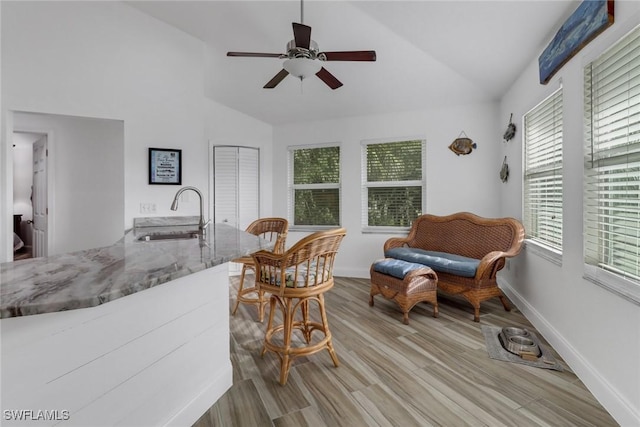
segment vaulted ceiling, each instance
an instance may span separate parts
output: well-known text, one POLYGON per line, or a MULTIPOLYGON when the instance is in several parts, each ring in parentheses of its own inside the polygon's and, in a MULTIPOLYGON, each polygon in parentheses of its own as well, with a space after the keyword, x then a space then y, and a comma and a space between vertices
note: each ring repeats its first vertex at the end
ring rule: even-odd
POLYGON ((298 0, 275 1, 135 1, 126 3, 148 14, 204 41, 208 47, 205 87, 207 97, 265 122, 276 125, 285 123, 392 112, 429 109, 469 103, 491 102, 500 98, 530 62, 537 57, 565 19, 580 3, 576 0, 541 1, 537 0, 486 1, 481 0, 417 1, 336 1, 308 0, 304 2, 304 24, 312 26, 312 39, 317 42, 321 51, 360 50, 376 50, 377 62, 327 62, 323 65, 345 85, 333 91, 315 76, 302 81, 290 75, 274 89, 262 88, 281 69, 283 60, 272 58, 235 58, 226 56, 226 51, 285 53, 287 42, 293 38, 292 23, 301 21, 301 4, 298 0))

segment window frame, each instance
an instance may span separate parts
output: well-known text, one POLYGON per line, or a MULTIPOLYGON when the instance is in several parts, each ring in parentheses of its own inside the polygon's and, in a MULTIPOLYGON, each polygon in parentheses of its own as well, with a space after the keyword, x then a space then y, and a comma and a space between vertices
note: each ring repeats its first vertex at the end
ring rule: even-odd
POLYGON ((426 138, 423 136, 412 136, 408 137, 361 140, 361 229, 363 233, 405 234, 410 230, 411 226, 404 227, 394 226, 372 226, 368 224, 368 189, 371 187, 412 187, 419 186, 421 189, 421 208, 422 214, 426 213, 426 159, 427 155, 426 138), (420 141, 421 143, 421 180, 396 181, 367 181, 367 146, 377 144, 387 144, 420 141))
POLYGON ((341 226, 342 222, 342 152, 341 143, 326 143, 303 145, 287 146, 288 178, 288 197, 287 195, 289 231, 316 231, 334 229, 341 226), (294 151, 299 150, 328 148, 337 147, 339 151, 339 160, 338 183, 307 184, 294 184, 294 151), (338 224, 334 225, 295 224, 295 194, 296 190, 313 190, 316 189, 338 189, 338 224))
MULTIPOLYGON (((614 168, 628 170, 628 165, 638 165, 640 156, 640 139, 636 140, 631 135, 629 121, 629 110, 640 108, 640 102, 626 106, 623 111, 627 121, 626 133, 621 133, 626 140, 626 144, 612 144, 612 148, 599 149, 598 145, 606 140, 609 144, 616 139, 594 139, 594 135, 601 129, 613 125, 618 119, 605 122, 601 112, 614 108, 598 105, 594 93, 598 90, 594 88, 594 67, 601 69, 622 70, 615 58, 617 53, 620 58, 629 59, 629 63, 640 61, 640 25, 625 34, 610 47, 588 62, 583 68, 584 84, 584 138, 583 213, 584 269, 583 278, 604 288, 636 304, 640 304, 640 274, 636 274, 619 269, 602 259, 602 253, 613 251, 611 247, 603 249, 603 240, 615 245, 607 230, 603 235, 598 224, 594 224, 593 217, 602 218, 600 211, 607 210, 605 206, 592 203, 594 193, 597 201, 601 198, 594 189, 604 185, 620 187, 619 182, 608 178, 603 169, 614 168), (622 146, 626 146, 627 153, 632 152, 621 157, 617 152, 622 146), (630 56, 630 52, 620 52, 633 43, 632 51, 637 56, 630 56), (598 127, 593 116, 598 116, 603 122, 598 127), (617 158, 624 158, 624 161, 617 161, 617 158)), ((638 78, 637 74, 625 80, 620 80, 614 77, 614 81, 619 85, 638 78)), ((604 97, 613 93, 614 89, 608 89, 600 92, 600 96, 604 97)), ((607 72, 596 77, 599 79, 609 77, 614 73, 607 72)), ((633 99, 638 95, 629 93, 623 102, 633 99)), ((632 180, 622 181, 637 187, 637 182, 632 180)), ((632 228, 636 233, 640 232, 639 228, 632 228)), ((637 70, 632 64, 630 69, 637 70)), ((602 200, 616 200, 607 198, 602 200)))
MULTIPOLYGON (((523 126, 523 180, 522 203, 522 216, 526 234, 525 239, 525 245, 535 253, 540 256, 558 265, 562 265, 563 241, 561 237, 559 246, 539 236, 539 229, 534 232, 530 228, 528 207, 532 205, 527 197, 527 187, 528 177, 555 176, 557 171, 559 171, 561 189, 560 194, 561 205, 559 211, 560 219, 554 223, 563 232, 563 205, 564 194, 563 175, 564 171, 563 146, 564 134, 563 130, 564 114, 563 108, 564 96, 562 85, 522 116, 523 126), (529 142, 528 138, 529 130, 527 126, 527 117, 533 114, 542 112, 541 107, 556 107, 556 103, 559 103, 559 114, 560 124, 553 123, 554 132, 560 131, 560 139, 553 137, 553 150, 559 150, 559 161, 555 163, 554 167, 542 168, 527 168, 527 160, 529 156, 529 142), (559 100, 553 99, 559 96, 559 100), (549 106, 544 104, 551 103, 549 106)), ((536 146, 537 150, 545 148, 536 146)), ((551 110, 549 114, 556 114, 551 110)), ((553 115, 554 121, 557 116, 553 115)))

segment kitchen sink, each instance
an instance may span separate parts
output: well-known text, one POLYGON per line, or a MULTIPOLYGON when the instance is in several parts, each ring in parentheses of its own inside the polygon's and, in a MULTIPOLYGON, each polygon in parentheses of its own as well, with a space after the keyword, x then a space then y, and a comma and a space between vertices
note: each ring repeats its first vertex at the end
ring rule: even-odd
POLYGON ((170 240, 181 240, 198 238, 200 235, 199 233, 194 231, 195 232, 171 233, 159 233, 147 234, 140 236, 135 239, 138 241, 147 241, 170 240))

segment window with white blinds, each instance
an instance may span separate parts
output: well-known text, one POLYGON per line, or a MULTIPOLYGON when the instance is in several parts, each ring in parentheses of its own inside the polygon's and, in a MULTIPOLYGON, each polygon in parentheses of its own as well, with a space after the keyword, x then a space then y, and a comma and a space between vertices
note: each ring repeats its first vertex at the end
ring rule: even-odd
POLYGON ((563 135, 562 88, 558 90, 524 116, 524 122, 525 155, 524 164, 523 218, 527 238, 558 251, 562 251, 562 227, 563 173, 562 150, 563 135))
POLYGON ((584 75, 585 120, 584 219, 585 262, 587 266, 587 275, 602 276, 598 271, 605 270, 640 285, 640 26, 625 37, 585 68, 584 75))
POLYGON ((362 218, 363 228, 370 231, 377 230, 383 231, 388 230, 409 229, 414 219, 423 213, 425 208, 424 189, 426 185, 425 160, 426 144, 425 140, 409 140, 405 141, 381 142, 370 142, 366 141, 362 143, 362 218))
POLYGON ((322 146, 289 147, 289 214, 292 227, 330 228, 340 225, 340 147, 336 145, 326 145, 322 146))

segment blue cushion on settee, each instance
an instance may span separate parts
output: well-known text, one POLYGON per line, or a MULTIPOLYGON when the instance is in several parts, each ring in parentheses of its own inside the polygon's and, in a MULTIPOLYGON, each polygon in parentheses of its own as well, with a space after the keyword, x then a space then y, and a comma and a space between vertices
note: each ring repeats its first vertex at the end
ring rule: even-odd
POLYGON ((434 271, 447 273, 464 277, 475 277, 478 265, 480 264, 480 260, 447 253, 432 251, 428 251, 417 248, 401 247, 399 248, 393 248, 385 251, 385 257, 398 259, 412 263, 422 264, 431 267, 434 271))
POLYGON ((409 262, 397 259, 385 259, 377 261, 373 265, 374 272, 375 271, 401 279, 402 279, 411 271, 425 267, 424 265, 416 263, 409 262))

